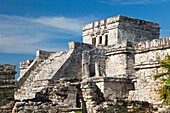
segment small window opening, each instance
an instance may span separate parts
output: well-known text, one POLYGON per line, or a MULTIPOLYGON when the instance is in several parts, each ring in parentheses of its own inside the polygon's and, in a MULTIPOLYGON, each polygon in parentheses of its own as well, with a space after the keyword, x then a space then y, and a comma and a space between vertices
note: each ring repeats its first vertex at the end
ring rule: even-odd
POLYGON ((105 46, 108 46, 108 35, 105 35, 105 46))
POLYGON ((77 92, 76 99, 76 107, 81 108, 81 104, 80 99, 81 101, 79 94, 77 92))
POLYGON ((92 38, 92 45, 94 45, 95 47, 96 43, 96 38, 92 38))
POLYGON ((99 44, 102 44, 102 36, 100 36, 99 39, 99 44))

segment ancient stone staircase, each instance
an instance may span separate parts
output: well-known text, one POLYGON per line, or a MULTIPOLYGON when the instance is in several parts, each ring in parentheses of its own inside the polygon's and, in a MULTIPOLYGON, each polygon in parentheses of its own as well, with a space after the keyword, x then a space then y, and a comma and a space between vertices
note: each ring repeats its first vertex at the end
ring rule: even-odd
MULTIPOLYGON (((61 68, 61 67, 67 60, 71 55, 73 51, 74 50, 71 50, 67 52, 62 52, 52 53, 48 58, 44 60, 38 59, 36 59, 38 63, 34 64, 36 65, 30 72, 28 77, 21 86, 20 89, 19 87, 15 93, 15 99, 21 100, 28 99, 33 99, 35 97, 36 93, 40 91, 44 88, 48 86, 49 82, 49 81, 53 76, 55 74, 52 74, 61 68)), ((18 83, 20 82, 19 80, 18 83)))
POLYGON ((96 84, 97 83, 95 83, 90 79, 84 79, 81 83, 81 87, 82 93, 84 100, 83 99, 84 103, 83 104, 88 108, 87 111, 84 109, 83 108, 83 112, 87 112, 88 110, 88 113, 97 113, 95 109, 95 107, 105 101, 104 95, 103 94, 96 84))

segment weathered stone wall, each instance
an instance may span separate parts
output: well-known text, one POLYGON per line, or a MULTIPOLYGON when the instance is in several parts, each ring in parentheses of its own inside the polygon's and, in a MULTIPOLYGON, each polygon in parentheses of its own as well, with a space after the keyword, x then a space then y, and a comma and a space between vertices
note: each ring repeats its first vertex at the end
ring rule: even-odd
POLYGON ((82 54, 82 79, 91 77, 96 76, 104 76, 106 75, 105 70, 106 69, 105 64, 106 57, 105 56, 105 51, 103 49, 99 49, 95 48, 94 49, 88 50, 83 51, 82 54))
POLYGON ((129 41, 136 42, 148 40, 151 40, 155 38, 159 38, 159 31, 160 27, 159 24, 142 20, 131 18, 123 16, 114 16, 116 17, 107 18, 109 19, 99 21, 85 25, 83 28, 83 43, 85 43, 92 44, 96 46, 101 45, 107 46, 110 45, 114 45, 123 41, 129 41))
POLYGON ((69 110, 68 106, 61 106, 54 104, 51 102, 34 102, 28 101, 30 102, 16 102, 12 113, 68 113, 76 111, 81 111, 81 109, 74 108, 70 108, 69 110))
POLYGON ((56 53, 54 52, 49 52, 41 50, 37 50, 39 51, 36 51, 36 58, 40 60, 43 60, 48 58, 51 54, 56 53))
POLYGON ((151 41, 147 41, 141 42, 134 44, 135 52, 135 79, 133 80, 135 85, 135 90, 130 92, 130 99, 134 100, 147 101, 151 103, 157 104, 161 104, 161 101, 159 97, 159 88, 161 87, 161 83, 160 85, 159 80, 155 81, 154 82, 153 75, 161 71, 162 70, 159 65, 158 63, 158 59, 164 59, 166 55, 169 55, 170 53, 170 38, 164 38, 162 39, 155 39, 151 41))
POLYGON ((32 62, 34 61, 32 60, 29 60, 21 62, 20 63, 19 67, 20 71, 20 79, 27 71, 27 70, 32 62))
MULTIPOLYGON (((97 105, 94 109, 97 111, 94 113, 157 113, 157 109, 154 108, 153 105, 147 102, 140 101, 136 101, 122 100, 117 100, 113 101, 110 101, 104 102, 98 106, 97 105)), ((161 113, 163 112, 158 112, 161 113)))
POLYGON ((31 64, 23 76, 18 79, 17 86, 17 90, 15 93, 15 99, 21 100, 26 99, 30 99, 35 97, 35 93, 40 91, 45 87, 47 86, 49 82, 49 78, 52 76, 54 71, 59 69, 62 67, 60 66, 64 64, 69 57, 72 52, 72 50, 71 50, 67 52, 63 52, 51 53, 50 51, 50 55, 47 59, 47 57, 49 54, 46 53, 48 52, 44 52, 43 51, 43 55, 41 55, 42 52, 37 52, 36 58, 31 64), (44 56, 46 57, 41 57, 44 56))
POLYGON ((81 107, 80 98, 77 97, 80 97, 78 93, 82 94, 80 93, 82 92, 78 91, 80 86, 80 80, 76 78, 60 78, 60 80, 57 80, 57 84, 53 85, 52 84, 48 84, 48 87, 47 87, 39 92, 37 94, 36 92, 35 98, 31 99, 27 99, 22 101, 23 102, 16 102, 14 107, 13 109, 13 113, 18 113, 22 112, 27 113, 66 113, 74 111, 81 111, 81 107))
MULTIPOLYGON (((17 102, 16 101, 15 106, 13 110, 13 113, 22 113, 20 112, 27 113, 76 113, 76 111, 79 112, 77 111, 84 113, 119 113, 156 113, 157 111, 158 110, 154 108, 153 105, 147 102, 134 101, 120 100, 116 100, 114 101, 106 102, 102 102, 102 103, 98 105, 93 106, 89 107, 93 109, 88 109, 88 111, 82 111, 81 109, 75 108, 68 108, 65 106, 59 106, 50 102, 43 102, 45 103, 39 102, 17 102)), ((159 112, 162 113, 164 112, 159 112)), ((168 111, 166 112, 168 113, 168 111)), ((94 105, 94 102, 93 103, 94 105)))
POLYGON ((161 104, 158 91, 161 86, 158 81, 153 81, 153 75, 162 70, 159 65, 157 60, 159 58, 163 59, 166 55, 170 53, 170 38, 158 39, 160 26, 156 23, 136 19, 123 16, 117 16, 89 24, 83 27, 83 43, 77 43, 73 42, 69 43, 69 50, 62 52, 53 52, 37 51, 35 60, 21 63, 20 68, 22 72, 17 84, 17 90, 15 93, 15 99, 23 100, 25 99, 34 101, 40 98, 42 99, 47 96, 51 102, 38 104, 37 102, 29 102, 22 104, 22 107, 16 107, 17 112, 33 112, 30 109, 40 112, 40 111, 53 113, 53 110, 58 110, 58 108, 63 108, 63 110, 67 108, 78 108, 82 107, 83 113, 94 113, 127 112, 137 112, 141 111, 141 113, 147 112, 149 113, 154 111, 152 105, 146 103, 161 104), (113 103, 115 99, 124 99, 135 100, 135 101, 129 102, 117 103, 113 103), (147 102, 138 102, 136 101, 147 101, 147 102), (105 103, 107 107, 105 108, 105 103))
POLYGON ((35 60, 39 60, 39 61, 47 59, 50 55, 54 53, 55 52, 50 52, 39 50, 37 51, 36 52, 36 59, 34 60, 27 60, 22 62, 21 61, 19 66, 20 72, 20 78, 19 76, 18 81, 21 77, 22 79, 23 74, 24 76, 26 72, 30 72, 28 71, 33 69, 30 67, 35 67, 33 66, 35 62, 35 60))
POLYGON ((130 88, 132 88, 130 80, 126 79, 110 78, 106 78, 102 80, 101 79, 103 78, 94 77, 90 77, 92 78, 84 79, 81 83, 81 89, 83 98, 82 109, 83 113, 125 113, 153 113, 158 110, 154 108, 153 105, 147 102, 141 101, 132 101, 126 100, 129 92, 130 88), (101 88, 97 85, 102 83, 99 82, 103 82, 104 92, 102 92, 101 88))
MULTIPOLYGON (((56 84, 56 81, 60 79, 61 78, 65 78, 76 77, 80 79, 81 79, 82 75, 82 52, 85 51, 89 51, 90 60, 91 64, 88 65, 93 69, 95 69, 95 61, 102 59, 104 59, 102 56, 103 52, 93 46, 88 44, 78 43, 71 42, 70 44, 69 42, 69 50, 68 52, 64 52, 50 53, 50 56, 47 58, 38 57, 33 61, 32 65, 22 78, 19 79, 18 84, 18 88, 16 93, 15 91, 15 99, 23 100, 24 99, 30 99, 35 97, 35 94, 48 86, 48 84, 56 84)), ((91 70, 90 73, 93 73, 94 70, 91 70)), ((99 61, 97 62, 99 62, 104 65, 105 64, 99 61)), ((100 68, 104 68, 101 64, 100 68)), ((37 56, 41 56, 43 55, 39 55, 37 56)), ((95 75, 91 75, 89 76, 93 76, 95 75)), ((103 71, 100 72, 103 73, 103 71)))
POLYGON ((120 44, 116 44, 116 45, 112 47, 108 47, 106 50, 106 76, 109 77, 116 77, 121 78, 122 76, 120 75, 128 75, 125 77, 131 76, 133 72, 134 56, 134 50, 132 46, 132 43, 127 41, 125 41, 120 44))
POLYGON ((83 98, 82 103, 82 109, 83 113, 95 113, 95 107, 105 101, 105 99, 103 93, 101 91, 92 79, 86 79, 82 81, 81 84, 81 89, 83 98))
POLYGON ((14 88, 16 87, 15 82, 16 82, 15 79, 16 70, 15 72, 15 66, 7 64, 0 64, 0 112, 3 113, 10 113, 12 110, 14 103, 14 88))
MULTIPOLYGON (((64 65, 62 65, 60 69, 54 73, 52 80, 58 80, 58 79, 66 77, 67 78, 74 77, 81 78, 82 76, 82 52, 84 51, 88 51, 90 54, 90 51, 94 49, 95 51, 95 47, 91 45, 80 43, 70 43, 70 46, 74 46, 72 48, 74 51, 73 52, 67 61, 66 61, 64 65)), ((92 58, 92 55, 88 56, 91 58, 92 58)), ((92 60, 91 60, 92 62, 94 61, 92 60)))
POLYGON ((81 107, 80 102, 80 98, 78 97, 80 97, 79 93, 80 93, 78 86, 80 86, 80 79, 74 78, 60 78, 62 79, 58 80, 58 83, 54 85, 54 87, 49 88, 51 87, 46 88, 48 89, 48 99, 53 102, 53 104, 65 106, 67 106, 67 108, 74 108, 79 107, 79 108, 81 107))

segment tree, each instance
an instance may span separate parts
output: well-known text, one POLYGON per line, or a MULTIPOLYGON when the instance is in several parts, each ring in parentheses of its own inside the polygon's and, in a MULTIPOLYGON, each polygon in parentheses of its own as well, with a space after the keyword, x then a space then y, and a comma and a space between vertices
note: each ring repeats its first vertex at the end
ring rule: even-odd
POLYGON ((170 56, 168 55, 164 58, 166 59, 160 60, 159 61, 160 65, 164 70, 165 68, 165 72, 161 72, 154 75, 154 79, 157 80, 155 79, 160 79, 160 82, 164 85, 160 88, 159 92, 160 94, 160 98, 163 99, 163 103, 166 104, 170 104, 170 56))

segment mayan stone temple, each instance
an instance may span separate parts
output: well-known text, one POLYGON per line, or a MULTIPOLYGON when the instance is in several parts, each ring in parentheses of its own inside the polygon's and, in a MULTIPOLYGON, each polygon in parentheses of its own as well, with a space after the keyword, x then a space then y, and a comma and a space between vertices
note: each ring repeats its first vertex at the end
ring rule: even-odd
POLYGON ((0 65, 0 113, 76 113, 170 113, 170 107, 167 105, 163 105, 159 95, 159 90, 162 84, 160 84, 159 80, 154 80, 152 76, 162 70, 158 62, 158 58, 165 58, 166 55, 170 54, 170 38, 159 38, 160 32, 160 25, 157 23, 132 18, 124 16, 115 16, 110 18, 85 25, 83 28, 82 34, 83 42, 69 42, 69 48, 67 51, 55 52, 49 52, 40 50, 36 52, 36 58, 33 60, 28 60, 20 63, 20 76, 16 82, 14 79, 15 67, 8 65, 0 65))

